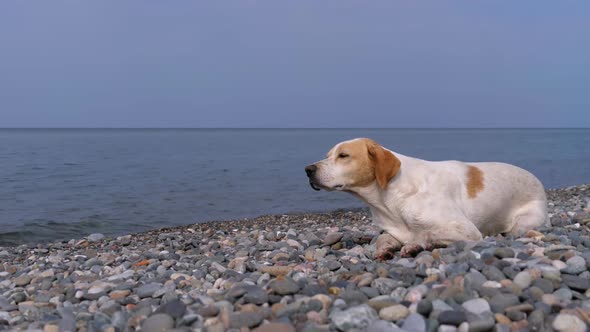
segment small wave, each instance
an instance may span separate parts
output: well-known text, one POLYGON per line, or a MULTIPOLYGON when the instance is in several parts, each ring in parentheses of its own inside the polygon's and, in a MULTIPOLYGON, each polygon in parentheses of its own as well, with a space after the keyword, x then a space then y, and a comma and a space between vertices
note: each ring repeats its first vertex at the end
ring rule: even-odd
POLYGON ((15 246, 20 245, 24 243, 31 242, 34 232, 25 230, 23 231, 18 231, 6 232, 0 233, 0 246, 15 246))

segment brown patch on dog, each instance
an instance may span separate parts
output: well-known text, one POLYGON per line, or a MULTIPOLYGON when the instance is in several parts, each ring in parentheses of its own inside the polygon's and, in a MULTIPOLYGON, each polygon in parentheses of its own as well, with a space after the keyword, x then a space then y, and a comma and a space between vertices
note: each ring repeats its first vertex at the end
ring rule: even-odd
POLYGON ((474 166, 468 166, 467 178, 468 180, 466 185, 468 196, 471 200, 472 199, 476 198, 478 193, 484 189, 484 175, 482 171, 478 168, 474 166))
POLYGON ((401 166, 401 161, 392 153, 373 141, 369 139, 368 146, 369 155, 373 161, 375 178, 382 189, 386 188, 390 180, 398 173, 401 166))

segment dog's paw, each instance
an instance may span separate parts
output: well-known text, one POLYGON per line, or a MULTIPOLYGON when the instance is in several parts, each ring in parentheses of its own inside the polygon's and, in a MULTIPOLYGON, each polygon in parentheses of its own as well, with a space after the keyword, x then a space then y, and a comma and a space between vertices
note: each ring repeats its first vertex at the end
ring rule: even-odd
POLYGON ((432 251, 436 249, 444 248, 448 247, 448 244, 441 242, 433 242, 426 244, 424 248, 425 251, 432 251))
POLYGON ((383 261, 393 259, 396 251, 401 247, 401 243, 393 237, 386 233, 382 233, 377 239, 376 244, 376 248, 374 258, 383 261))
POLYGON ((374 259, 382 261, 385 261, 393 259, 395 255, 396 248, 392 247, 388 247, 390 248, 383 248, 375 253, 374 255, 374 259))
POLYGON ((400 256, 405 258, 414 257, 419 253, 423 251, 424 249, 425 248, 418 244, 414 244, 408 243, 410 244, 406 244, 401 248, 400 255, 400 256))

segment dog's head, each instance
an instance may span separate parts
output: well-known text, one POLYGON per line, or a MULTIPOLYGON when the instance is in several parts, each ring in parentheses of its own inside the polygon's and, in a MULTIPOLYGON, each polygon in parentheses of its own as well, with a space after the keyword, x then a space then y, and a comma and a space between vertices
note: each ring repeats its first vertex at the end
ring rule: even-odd
POLYGON ((385 189, 390 181, 399 171, 401 164, 400 160, 390 151, 384 148, 373 140, 365 138, 360 138, 343 142, 333 147, 327 154, 327 158, 305 167, 305 168, 311 187, 316 190, 324 189, 329 191, 333 190, 354 191, 359 188, 371 185, 376 181, 381 188, 385 189))

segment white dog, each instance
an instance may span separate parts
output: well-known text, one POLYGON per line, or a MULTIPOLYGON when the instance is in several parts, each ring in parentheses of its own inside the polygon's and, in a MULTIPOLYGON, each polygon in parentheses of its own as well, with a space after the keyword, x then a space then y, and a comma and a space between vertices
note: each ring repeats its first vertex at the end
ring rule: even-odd
POLYGON ((457 161, 444 161, 434 162, 409 157, 393 152, 366 138, 359 138, 338 144, 329 151, 326 159, 305 167, 312 188, 350 192, 369 205, 373 218, 385 232, 377 240, 376 258, 390 259, 394 250, 401 249, 402 256, 414 255, 424 248, 443 246, 458 240, 480 240, 483 236, 504 233, 517 234, 545 224, 548 218, 545 191, 540 181, 532 174, 513 165, 492 162, 468 163, 457 161))

